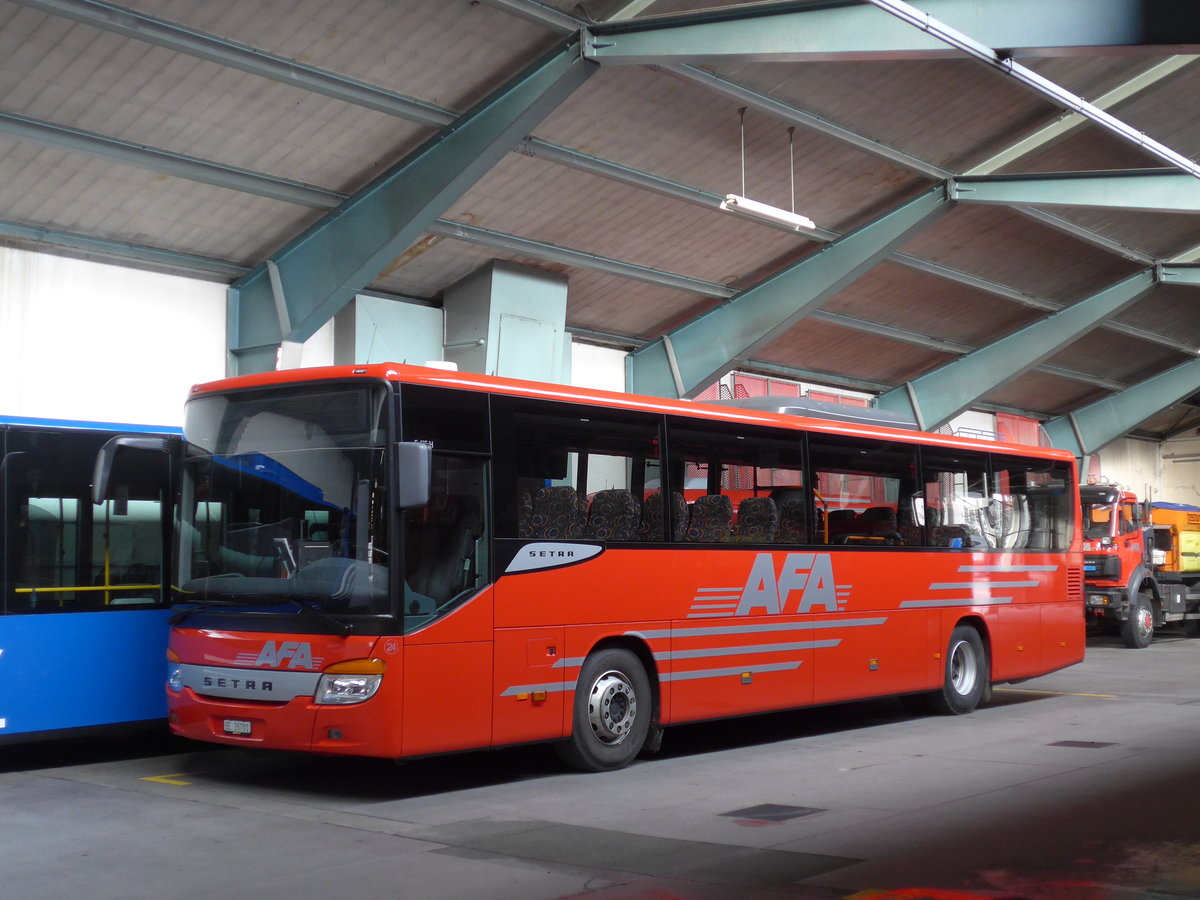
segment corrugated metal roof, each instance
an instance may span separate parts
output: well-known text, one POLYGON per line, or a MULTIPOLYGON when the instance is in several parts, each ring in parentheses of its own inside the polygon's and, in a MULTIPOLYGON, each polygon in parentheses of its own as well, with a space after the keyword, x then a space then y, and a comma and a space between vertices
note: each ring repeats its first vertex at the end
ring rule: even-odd
MULTIPOLYGON (((605 65, 533 129, 534 139, 560 147, 560 157, 531 146, 505 157, 440 214, 442 219, 534 243, 498 250, 436 228, 413 242, 365 288, 432 300, 488 259, 501 258, 568 274, 568 327, 641 343, 659 336, 820 250, 821 246, 930 189, 944 172, 965 175, 981 164, 1008 174, 1162 167, 1163 160, 1088 122, 1034 144, 1013 160, 987 161, 1066 115, 1060 106, 975 60, 944 58, 769 63, 728 61, 701 67, 605 65), (795 206, 818 223, 818 235, 788 234, 721 213, 718 198, 733 191, 786 208, 795 206), (646 280, 646 269, 694 280, 670 286, 646 280), (773 102, 791 113, 764 111, 773 102)), ((33 228, 128 244, 254 266, 318 220, 343 196, 358 191, 563 38, 564 29, 633 9, 638 17, 711 8, 704 0, 553 2, 439 0, 244 1, 137 0, 125 6, 225 46, 292 61, 425 109, 415 120, 223 63, 12 0, 0 0, 0 219, 23 242, 33 228), (201 165, 228 168, 295 191, 292 202, 196 173, 201 165), (155 168, 139 150, 170 157, 179 165, 155 168), (124 156, 114 155, 103 141, 122 141, 124 156)), ((751 354, 753 365, 891 387, 943 365, 1143 270, 1200 246, 1200 216, 1105 209, 972 205, 967 196, 951 212, 906 240, 884 261, 829 295, 819 310, 751 354)), ((984 395, 981 402, 1054 416, 1193 358, 1200 339, 1195 287, 1162 285, 1130 304, 1111 323, 1059 348, 1047 361, 1073 377, 1036 369, 984 395)), ((1115 53, 1084 50, 1022 61, 1069 91, 1094 99, 1134 82, 1139 87, 1109 111, 1185 156, 1200 155, 1200 123, 1192 101, 1200 87, 1200 64, 1141 47, 1115 53)), ((1142 425, 1166 432, 1188 418, 1164 413, 1142 425)))

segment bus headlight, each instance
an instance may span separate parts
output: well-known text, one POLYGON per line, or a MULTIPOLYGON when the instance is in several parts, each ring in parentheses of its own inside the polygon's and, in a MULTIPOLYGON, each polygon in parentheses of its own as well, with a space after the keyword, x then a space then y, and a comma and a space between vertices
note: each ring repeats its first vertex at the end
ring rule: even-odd
POLYGON ((385 665, 384 660, 374 659, 363 659, 338 663, 327 668, 320 678, 314 697, 315 703, 322 705, 337 704, 341 705, 361 703, 372 697, 377 691, 382 681, 385 665))
POLYGON ((177 693, 181 692, 183 685, 182 670, 179 665, 171 665, 168 670, 168 674, 167 685, 170 690, 177 693))

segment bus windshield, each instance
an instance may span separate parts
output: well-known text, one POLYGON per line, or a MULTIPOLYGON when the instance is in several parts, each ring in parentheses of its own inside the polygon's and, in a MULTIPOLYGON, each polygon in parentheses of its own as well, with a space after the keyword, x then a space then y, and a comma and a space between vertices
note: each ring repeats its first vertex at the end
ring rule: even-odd
POLYGON ((250 391, 196 398, 187 405, 184 429, 186 448, 176 543, 176 601, 271 607, 310 607, 329 614, 381 614, 391 612, 388 584, 388 513, 385 468, 387 387, 330 385, 282 391, 250 391))

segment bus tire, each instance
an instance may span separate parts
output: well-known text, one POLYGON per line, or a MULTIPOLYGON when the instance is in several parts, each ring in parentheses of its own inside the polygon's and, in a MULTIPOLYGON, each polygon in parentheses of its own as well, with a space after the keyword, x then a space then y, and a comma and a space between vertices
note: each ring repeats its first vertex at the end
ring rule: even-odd
POLYGON ((1139 594, 1131 606, 1128 618, 1121 625, 1120 632, 1122 640, 1127 648, 1143 649, 1149 646, 1153 640, 1154 626, 1154 612, 1150 599, 1144 594, 1139 594))
POLYGON ((556 746, 562 759, 573 767, 587 771, 605 771, 623 768, 632 762, 643 748, 650 730, 653 707, 650 683, 643 665, 633 653, 625 649, 610 648, 600 650, 588 656, 583 665, 576 685, 571 736, 556 746))
POLYGON ((930 707, 936 712, 947 715, 963 715, 971 712, 977 707, 988 691, 990 680, 987 654, 979 632, 969 625, 958 625, 952 632, 945 657, 943 687, 929 695, 930 707))

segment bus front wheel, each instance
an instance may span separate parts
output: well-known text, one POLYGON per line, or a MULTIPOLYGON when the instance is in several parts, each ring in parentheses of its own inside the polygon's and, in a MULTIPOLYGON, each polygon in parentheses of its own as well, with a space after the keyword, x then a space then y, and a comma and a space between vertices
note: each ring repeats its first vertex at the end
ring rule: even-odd
POLYGON ((644 668, 636 656, 625 649, 610 648, 595 652, 585 660, 576 684, 571 736, 557 746, 560 755, 569 765, 588 771, 604 771, 622 768, 632 762, 644 745, 651 725, 652 703, 650 684, 644 668))
POLYGON ((975 709, 987 691, 990 677, 986 651, 978 630, 967 625, 959 625, 952 631, 945 659, 943 687, 928 697, 935 712, 950 715, 960 715, 969 713, 975 709))

